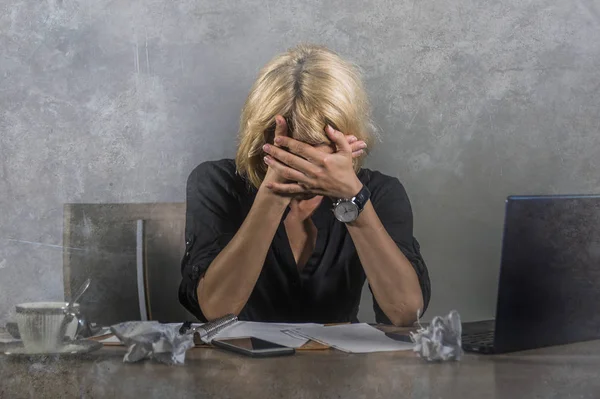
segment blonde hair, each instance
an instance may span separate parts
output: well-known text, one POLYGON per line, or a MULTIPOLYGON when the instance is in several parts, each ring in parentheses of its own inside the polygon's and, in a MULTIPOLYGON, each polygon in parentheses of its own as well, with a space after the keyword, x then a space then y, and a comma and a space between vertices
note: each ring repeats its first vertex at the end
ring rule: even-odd
MULTIPOLYGON (((246 100, 241 115, 236 165, 239 174, 246 177, 257 189, 263 181, 267 168, 263 161, 264 154, 262 148, 264 144, 273 142, 275 127, 275 115, 281 115, 286 119, 288 126, 288 135, 297 140, 313 145, 331 143, 324 130, 327 124, 347 135, 354 135, 360 140, 364 140, 370 148, 373 143, 374 130, 370 120, 370 106, 357 68, 325 47, 312 45, 301 45, 277 56, 262 68, 246 100)), ((355 171, 361 169, 362 157, 353 159, 355 171)))

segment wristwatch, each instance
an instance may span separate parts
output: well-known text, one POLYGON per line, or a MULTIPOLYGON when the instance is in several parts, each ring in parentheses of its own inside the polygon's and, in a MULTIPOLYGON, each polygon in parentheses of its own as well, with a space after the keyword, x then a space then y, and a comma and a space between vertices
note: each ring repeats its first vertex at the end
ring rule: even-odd
POLYGON ((360 213, 364 208, 370 197, 370 192, 364 184, 360 191, 352 199, 340 199, 334 202, 332 210, 337 220, 344 223, 349 223, 355 221, 358 217, 360 213))

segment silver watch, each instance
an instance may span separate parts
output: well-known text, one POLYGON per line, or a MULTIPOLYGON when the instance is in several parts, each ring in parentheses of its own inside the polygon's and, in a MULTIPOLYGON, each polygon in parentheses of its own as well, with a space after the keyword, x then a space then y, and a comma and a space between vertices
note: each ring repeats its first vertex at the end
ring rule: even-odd
POLYGON ((349 199, 339 199, 333 203, 333 212, 337 220, 344 223, 349 223, 355 221, 364 208, 370 197, 370 192, 364 184, 363 186, 357 195, 349 199))

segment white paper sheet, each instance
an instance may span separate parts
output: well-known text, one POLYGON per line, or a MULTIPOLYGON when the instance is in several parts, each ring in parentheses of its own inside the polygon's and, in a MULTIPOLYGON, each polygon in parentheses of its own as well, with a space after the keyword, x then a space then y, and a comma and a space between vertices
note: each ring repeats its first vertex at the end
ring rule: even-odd
POLYGON ((385 333, 365 323, 358 324, 349 324, 334 326, 307 326, 290 329, 283 331, 288 335, 310 339, 348 353, 364 353, 413 350, 414 344, 394 340, 386 336, 385 333))
POLYGON ((234 325, 220 332, 214 339, 249 337, 255 337, 281 345, 293 348, 298 348, 308 342, 308 338, 300 336, 292 336, 281 331, 286 330, 299 328, 318 327, 323 325, 317 324, 310 324, 266 323, 257 322, 239 321, 234 325))
POLYGON ((112 335, 109 337, 98 341, 104 344, 119 344, 121 343, 119 339, 116 336, 112 335))

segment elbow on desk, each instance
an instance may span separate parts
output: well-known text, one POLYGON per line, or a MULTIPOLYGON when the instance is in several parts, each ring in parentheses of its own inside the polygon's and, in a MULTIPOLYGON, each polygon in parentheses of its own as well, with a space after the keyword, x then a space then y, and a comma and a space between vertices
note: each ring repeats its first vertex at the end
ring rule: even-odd
POLYGON ((411 301, 406 301, 398 305, 390 306, 390 311, 385 313, 392 324, 397 327, 408 327, 413 326, 418 319, 419 315, 422 314, 423 306, 423 301, 421 297, 420 299, 411 301))
POLYGON ((212 295, 203 290, 203 280, 201 279, 198 286, 197 291, 198 304, 203 315, 208 321, 213 320, 232 314, 238 316, 242 310, 245 304, 236 304, 229 301, 224 301, 218 298, 217 295, 212 295))
POLYGON ((410 313, 401 314, 393 315, 392 317, 388 316, 389 319, 393 326, 398 327, 410 327, 414 325, 414 324, 418 319, 416 311, 414 314, 410 313))
POLYGON ((221 304, 217 305, 213 305, 212 301, 202 301, 199 299, 198 303, 204 317, 209 321, 213 320, 232 314, 238 316, 241 310, 234 307, 221 304))

